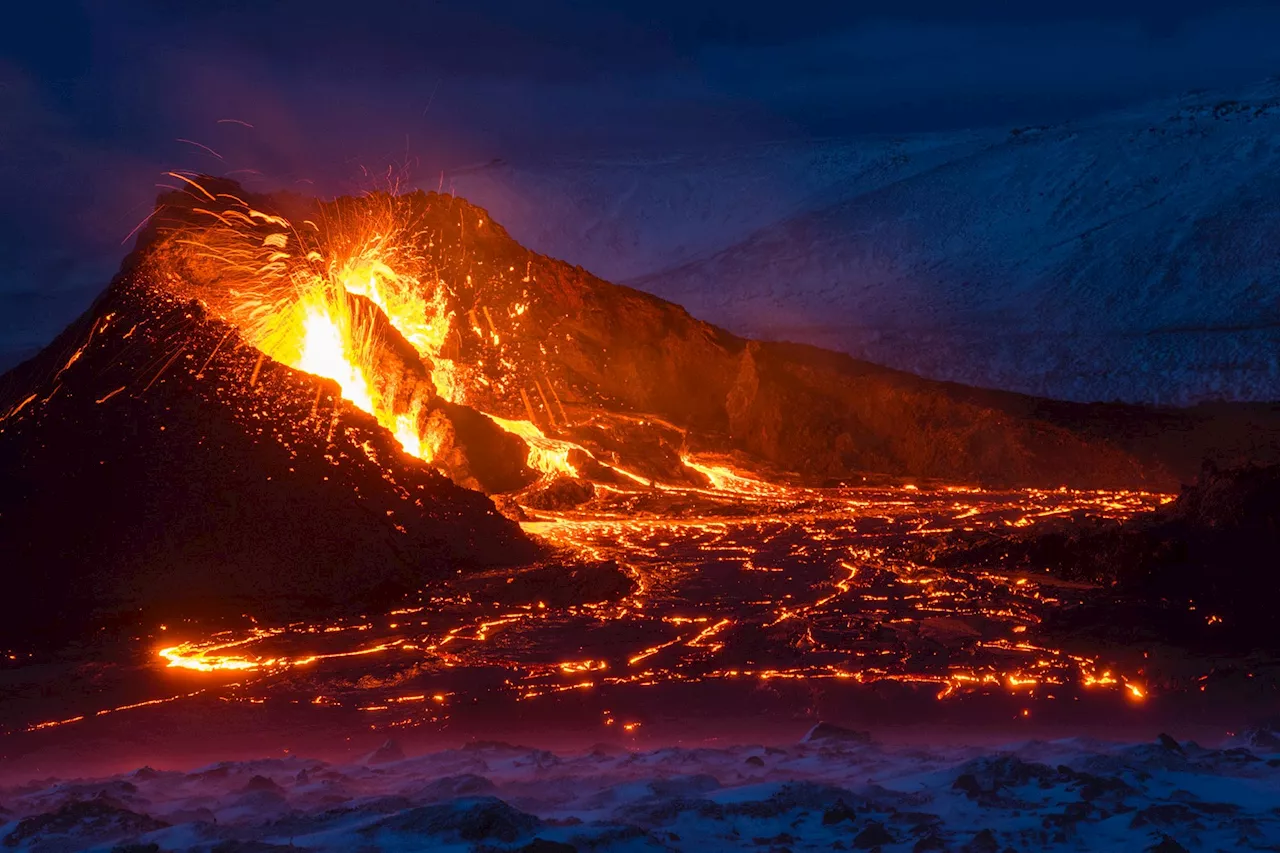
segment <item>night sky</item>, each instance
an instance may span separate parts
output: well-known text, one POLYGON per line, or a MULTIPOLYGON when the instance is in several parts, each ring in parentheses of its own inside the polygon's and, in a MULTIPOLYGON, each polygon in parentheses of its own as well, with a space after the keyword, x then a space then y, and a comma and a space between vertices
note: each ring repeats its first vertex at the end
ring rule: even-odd
POLYGON ((326 194, 369 187, 370 175, 405 169, 414 179, 497 158, 551 153, 676 148, 769 138, 931 130, 1060 120, 1190 88, 1237 85, 1280 73, 1280 8, 1273 4, 1084 0, 1068 3, 929 0, 795 0, 783 4, 718 0, 430 2, 163 2, 159 0, 102 0, 82 3, 25 3, 0 29, 0 189, 6 202, 0 234, 0 367, 46 340, 103 287, 124 252, 123 239, 149 209, 166 168, 232 171, 264 185, 293 186, 326 194), (219 161, 193 142, 216 149, 219 161))

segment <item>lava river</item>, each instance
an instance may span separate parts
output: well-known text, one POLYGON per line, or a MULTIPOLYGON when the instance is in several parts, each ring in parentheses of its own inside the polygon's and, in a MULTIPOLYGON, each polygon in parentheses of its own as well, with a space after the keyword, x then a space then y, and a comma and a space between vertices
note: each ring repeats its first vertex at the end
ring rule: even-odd
POLYGON ((269 718, 296 727, 341 725, 367 732, 480 732, 518 720, 535 727, 557 722, 581 732, 637 736, 673 720, 816 715, 891 707, 898 716, 977 706, 1008 721, 1079 702, 1134 713, 1163 692, 1145 650, 1124 646, 1108 648, 1043 631, 1045 615, 1104 593, 1040 576, 1003 576, 979 569, 941 572, 887 556, 914 538, 951 530, 1030 526, 1063 516, 1123 518, 1168 499, 1147 493, 888 488, 808 490, 777 487, 709 469, 718 488, 624 492, 601 489, 593 502, 572 512, 530 514, 527 531, 557 546, 561 562, 474 576, 424 590, 401 608, 348 620, 271 626, 246 618, 243 627, 217 630, 196 624, 156 626, 152 635, 91 653, 117 659, 66 661, 46 668, 45 682, 29 701, 5 703, 9 742, 146 714, 206 721, 237 707, 247 728, 269 718), (556 581, 572 572, 577 586, 556 581), (73 666, 76 679, 58 678, 73 666))

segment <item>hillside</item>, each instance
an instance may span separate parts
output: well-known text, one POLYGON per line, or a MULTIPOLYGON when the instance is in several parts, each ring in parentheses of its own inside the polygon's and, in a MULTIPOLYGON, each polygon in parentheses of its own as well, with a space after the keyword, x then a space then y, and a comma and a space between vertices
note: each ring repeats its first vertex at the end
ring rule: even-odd
POLYGON ((1280 213, 1272 201, 1280 190, 1280 81, 1238 92, 1193 94, 1069 124, 941 135, 784 141, 766 146, 651 156, 498 163, 450 176, 456 190, 493 211, 527 245, 680 303, 696 316, 744 335, 809 343, 934 378, 1074 400, 1121 400, 1163 404, 1280 399, 1280 266, 1276 239, 1280 213))

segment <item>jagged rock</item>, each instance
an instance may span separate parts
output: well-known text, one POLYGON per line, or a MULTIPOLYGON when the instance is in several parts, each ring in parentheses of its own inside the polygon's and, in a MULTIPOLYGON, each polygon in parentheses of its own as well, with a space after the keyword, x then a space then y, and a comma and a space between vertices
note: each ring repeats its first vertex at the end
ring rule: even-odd
POLYGON ((866 801, 845 788, 809 782, 787 782, 766 800, 740 803, 729 803, 723 809, 726 814, 742 814, 758 818, 770 818, 794 810, 824 811, 839 802, 861 804, 866 801))
MULTIPOLYGON (((1002 485, 1154 487, 1171 486, 1192 450, 1245 436, 1260 456, 1280 433, 1278 417, 1072 405, 933 382, 814 348, 778 342, 749 341, 697 320, 673 304, 524 249, 482 210, 451 196, 433 193, 334 199, 252 195, 230 180, 200 178, 209 189, 165 193, 115 281, 90 309, 44 351, 0 378, 0 549, 17 580, 0 609, 0 630, 30 643, 35 631, 67 632, 96 618, 141 608, 153 616, 255 615, 270 618, 373 606, 462 567, 515 565, 532 561, 541 551, 481 493, 517 491, 533 481, 528 441, 507 432, 487 415, 528 421, 551 438, 577 441, 600 459, 573 458, 602 477, 614 464, 648 479, 705 487, 708 479, 682 462, 685 451, 735 453, 816 482, 878 474, 1002 485), (374 351, 372 384, 405 423, 435 439, 433 462, 455 481, 406 456, 387 428, 343 398, 338 385, 268 359, 223 303, 232 289, 210 257, 179 240, 212 222, 203 211, 212 199, 233 197, 255 206, 254 245, 297 238, 261 224, 279 215, 314 227, 313 249, 350 239, 332 224, 394 214, 446 315, 458 318, 442 353, 468 381, 464 403, 449 402, 433 387, 435 363, 409 343, 370 295, 348 293, 335 302, 367 322, 374 351)), ((1196 512, 1214 529, 1252 509, 1209 490, 1196 512)), ((1241 586, 1239 577, 1209 578, 1206 599, 1241 586)), ((586 488, 555 485, 557 504, 586 488)))
POLYGON ((1160 803, 1149 806, 1136 812, 1130 823, 1130 828, 1138 828, 1150 825, 1162 827, 1177 826, 1186 826, 1194 828, 1202 828, 1199 818, 1199 812, 1191 805, 1176 803, 1160 803))
POLYGON ((1000 849, 995 833, 990 829, 984 829, 976 833, 974 837, 961 848, 964 853, 997 853, 1000 849))
POLYGON ((850 729, 826 722, 819 722, 807 732, 802 739, 802 743, 862 745, 871 743, 871 736, 868 732, 850 729))
POLYGON ((393 739, 388 739, 365 759, 365 763, 369 765, 385 764, 404 760, 406 756, 398 742, 393 739))
POLYGON ((85 846, 103 844, 120 838, 139 835, 167 827, 168 823, 117 806, 100 799, 68 803, 51 812, 21 819, 4 840, 5 846, 14 847, 39 840, 64 839, 85 846))
POLYGON ((1003 789, 1035 783, 1041 786, 1046 786, 1057 778, 1057 772, 1043 764, 1023 761, 1015 756, 1005 755, 992 758, 980 758, 966 763, 953 783, 953 789, 961 791, 971 798, 977 798, 985 794, 994 794, 1003 789))
MULTIPOLYGON (((1174 502, 1131 518, 1126 523, 1076 524, 1061 529, 1024 533, 1000 533, 912 547, 912 554, 923 562, 945 568, 961 565, 998 567, 1008 571, 1048 569, 1063 578, 1107 585, 1123 597, 1124 615, 1119 618, 1115 605, 1051 615, 1045 624, 1060 631, 1131 632, 1139 627, 1183 646, 1215 648, 1275 648, 1277 640, 1269 625, 1277 606, 1270 563, 1258 556, 1280 552, 1280 464, 1223 470, 1206 464, 1197 483, 1186 487, 1174 502)), ((1176 743, 1168 747, 1173 753, 1182 751, 1176 743)))
POLYGON ((243 790, 247 792, 260 791, 267 791, 275 793, 282 793, 283 789, 275 782, 269 778, 261 775, 254 775, 245 786, 243 790))
POLYGON ((1270 725, 1249 728, 1241 734, 1240 739, 1258 752, 1268 753, 1280 752, 1280 732, 1270 725))
POLYGON ((426 799, 451 799, 462 797, 474 796, 491 793, 495 788, 492 782, 485 777, 467 773, 433 780, 422 787, 416 794, 420 797, 426 799))
POLYGON ((1061 764, 1057 769, 1058 778, 1072 788, 1076 789, 1082 801, 1091 801, 1108 796, 1121 797, 1134 791, 1128 783, 1116 776, 1103 776, 1076 770, 1061 764))
MULTIPOLYGON (((1246 423, 1210 411, 1180 412, 1120 406, 1081 406, 933 382, 811 347, 784 343, 748 341, 691 317, 683 308, 644 293, 604 282, 577 268, 523 249, 483 210, 450 195, 415 193, 393 199, 377 195, 320 202, 294 197, 255 197, 230 182, 209 179, 221 190, 297 221, 347 221, 391 209, 431 245, 432 276, 445 283, 446 309, 459 318, 448 356, 474 375, 468 403, 508 418, 528 418, 550 434, 561 433, 602 452, 630 456, 640 476, 697 483, 678 458, 686 437, 739 450, 777 466, 820 479, 872 472, 1012 484, 1122 485, 1171 483, 1204 455, 1201 448, 1230 440, 1262 448, 1261 433, 1280 434, 1280 419, 1254 411, 1246 423), (1161 434, 1178 431, 1179 442, 1162 442, 1161 434), (598 440, 586 433, 603 423, 598 440), (609 436, 624 436, 616 447, 609 436)), ((171 230, 189 225, 206 200, 193 193, 170 193, 158 200, 165 208, 138 239, 144 249, 171 230)))
POLYGON ((12 587, 0 604, 0 636, 25 640, 92 629, 91 619, 141 607, 155 617, 236 615, 249 610, 266 619, 371 606, 419 587, 426 577, 454 574, 460 566, 513 564, 534 558, 540 551, 481 494, 458 487, 432 469, 405 456, 388 432, 340 398, 337 385, 260 358, 235 332, 193 303, 183 302, 126 273, 97 303, 39 356, 0 378, 0 543, 12 587))
POLYGON ((462 798, 446 804, 417 807, 374 823, 366 832, 388 831, 403 834, 422 835, 473 842, 491 839, 511 844, 544 825, 536 816, 521 812, 499 799, 491 797, 462 798))
POLYGON ((855 836, 852 842, 856 849, 869 849, 896 842, 896 838, 884 825, 878 822, 873 822, 868 825, 855 836))
POLYGON ((948 844, 946 840, 939 835, 931 833, 915 842, 912 848, 912 853, 929 853, 932 851, 943 851, 948 849, 948 844))
POLYGON ((696 796, 720 789, 722 784, 715 777, 708 774, 699 774, 691 776, 676 776, 650 782, 648 787, 653 796, 660 797, 683 797, 696 796))
POLYGON ((842 800, 838 800, 835 805, 824 811, 822 818, 822 825, 831 825, 846 821, 851 821, 856 819, 857 813, 842 800))
POLYGON ((613 562, 570 564, 543 564, 517 569, 477 574, 447 583, 449 587, 504 604, 532 604, 540 602, 549 607, 554 607, 616 600, 634 591, 635 581, 613 562))
POLYGON ((578 848, 568 843, 547 840, 536 837, 533 841, 519 848, 519 853, 577 853, 578 848))
POLYGON ((587 502, 595 495, 595 488, 590 482, 566 476, 560 475, 548 482, 538 484, 523 493, 521 499, 524 505, 533 509, 556 510, 570 508, 587 502))

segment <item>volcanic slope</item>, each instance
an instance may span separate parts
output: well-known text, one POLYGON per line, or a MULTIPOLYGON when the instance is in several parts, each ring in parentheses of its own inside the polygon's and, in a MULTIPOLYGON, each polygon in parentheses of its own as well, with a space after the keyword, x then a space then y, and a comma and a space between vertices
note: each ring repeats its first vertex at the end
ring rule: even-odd
MULTIPOLYGON (((437 364, 448 364, 462 404, 510 419, 527 420, 549 437, 578 445, 600 463, 621 465, 646 480, 706 482, 680 462, 689 453, 744 454, 752 465, 797 473, 808 482, 860 482, 866 474, 1006 486, 1136 487, 1169 488, 1193 476, 1206 456, 1224 463, 1274 457, 1280 447, 1280 411, 1273 407, 1176 409, 1063 403, 927 380, 814 347, 747 340, 692 317, 682 307, 634 289, 605 282, 582 269, 526 250, 480 208, 449 195, 415 193, 394 198, 395 217, 426 251, 441 316, 453 319, 437 352, 437 364)), ((373 197, 320 204, 295 198, 251 199, 253 204, 298 207, 291 216, 326 223, 352 222, 383 201, 373 197)), ((160 200, 172 221, 191 220, 201 200, 192 193, 176 193, 160 200)), ((576 472, 602 471, 579 453, 576 472)))
POLYGON ((149 616, 251 614, 280 618, 337 607, 358 608, 419 587, 425 580, 474 566, 498 566, 531 560, 539 551, 483 494, 460 486, 402 451, 390 434, 343 398, 337 385, 264 358, 234 329, 136 271, 137 255, 91 309, 37 356, 0 379, 0 548, 6 594, 0 597, 0 638, 36 642, 41 634, 64 636, 95 620, 142 608, 149 616))

